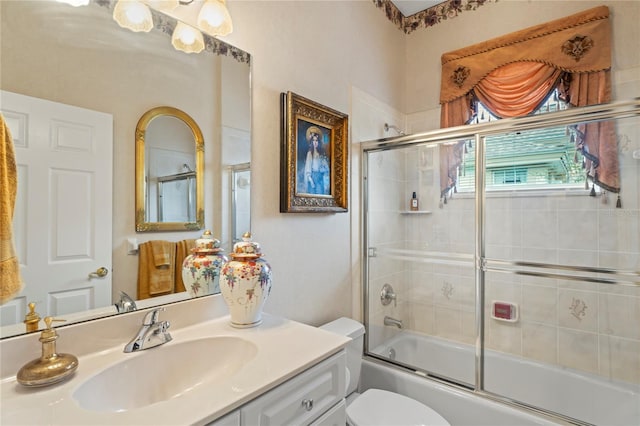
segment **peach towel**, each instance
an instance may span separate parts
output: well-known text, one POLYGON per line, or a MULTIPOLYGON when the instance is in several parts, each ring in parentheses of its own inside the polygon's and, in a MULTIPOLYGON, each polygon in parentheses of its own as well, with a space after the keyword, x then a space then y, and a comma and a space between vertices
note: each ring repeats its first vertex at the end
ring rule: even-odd
POLYGON ((173 246, 176 244, 168 241, 150 241, 153 254, 153 259, 155 267, 166 266, 170 266, 174 260, 174 256, 172 252, 173 246))
POLYGON ((20 272, 19 262, 15 253, 13 237, 13 217, 17 192, 17 171, 13 143, 9 129, 5 122, 4 117, 0 113, 0 304, 10 301, 22 290, 23 284, 20 272))
POLYGON ((156 296, 173 293, 175 286, 174 278, 175 272, 175 265, 173 261, 175 257, 176 244, 168 241, 150 241, 139 245, 138 284, 138 299, 144 299, 156 296), (162 258, 165 254, 169 256, 170 261, 167 265, 162 258), (156 259, 156 253, 161 254, 156 259), (156 266, 157 261, 160 265, 156 266))
POLYGON ((186 291, 183 281, 182 276, 182 265, 186 257, 192 253, 192 249, 195 248, 196 243, 196 239, 186 239, 176 243, 175 273, 175 293, 186 291))

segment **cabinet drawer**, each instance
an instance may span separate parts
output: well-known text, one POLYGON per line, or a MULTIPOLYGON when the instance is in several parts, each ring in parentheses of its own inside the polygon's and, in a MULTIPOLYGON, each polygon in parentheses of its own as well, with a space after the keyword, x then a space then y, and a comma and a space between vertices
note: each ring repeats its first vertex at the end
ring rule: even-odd
POLYGON ((236 410, 224 416, 207 424, 206 426, 240 426, 240 410, 236 410))
POLYGON ((345 426, 347 422, 346 411, 346 403, 345 399, 343 399, 331 409, 325 413, 319 418, 313 422, 311 426, 345 426))
POLYGON ((345 390, 345 352, 341 351, 258 398, 250 402, 241 408, 242 425, 255 426, 308 425, 344 398, 345 390))

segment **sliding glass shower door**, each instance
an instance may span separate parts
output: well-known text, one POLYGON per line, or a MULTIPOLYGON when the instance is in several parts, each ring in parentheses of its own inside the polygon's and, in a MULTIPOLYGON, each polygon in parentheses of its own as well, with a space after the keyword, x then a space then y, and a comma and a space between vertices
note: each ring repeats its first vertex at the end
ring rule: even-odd
POLYGON ((516 119, 363 144, 363 180, 366 355, 468 389, 480 396, 526 407, 579 424, 636 424, 640 415, 640 102, 636 101, 551 114, 544 118, 516 119), (600 123, 595 128, 615 134, 614 145, 576 150, 566 148, 584 136, 585 123, 600 123), (419 208, 411 211, 410 200, 416 191, 419 208), (446 184, 453 172, 455 189, 446 184))
POLYGON ((456 140, 449 140, 434 144, 411 144, 391 149, 374 150, 367 153, 365 178, 366 228, 368 295, 367 300, 367 342, 370 353, 394 363, 405 366, 471 387, 475 384, 474 345, 477 333, 477 323, 474 257, 475 245, 475 203, 472 195, 448 198, 446 207, 440 208, 440 202, 444 203, 439 186, 439 147, 443 144, 460 143, 456 140), (443 347, 455 341, 455 360, 451 359, 443 347), (419 207, 412 209, 411 202, 415 192, 419 207))
MULTIPOLYGON (((598 121, 600 127, 614 129, 618 149, 611 153, 619 163, 620 193, 615 193, 582 177, 579 181, 560 184, 553 181, 558 175, 571 173, 570 166, 585 164, 582 153, 567 155, 552 153, 557 158, 562 158, 558 167, 547 171, 545 185, 513 185, 502 191, 492 181, 487 167, 484 206, 486 220, 484 230, 486 272, 484 276, 485 315, 484 328, 484 391, 593 424, 630 424, 640 421, 640 199, 640 147, 637 136, 640 129, 640 118, 636 117, 598 121)), ((560 129, 559 137, 574 138, 572 133, 586 126, 578 123, 522 131, 517 136, 527 152, 536 152, 540 158, 557 143, 558 136, 541 145, 541 135, 560 129)), ((485 152, 495 140, 509 137, 510 132, 485 137, 485 152)), ((519 168, 520 158, 508 158, 504 167, 519 168)), ((607 153, 602 150, 598 153, 599 161, 605 163, 607 153)))

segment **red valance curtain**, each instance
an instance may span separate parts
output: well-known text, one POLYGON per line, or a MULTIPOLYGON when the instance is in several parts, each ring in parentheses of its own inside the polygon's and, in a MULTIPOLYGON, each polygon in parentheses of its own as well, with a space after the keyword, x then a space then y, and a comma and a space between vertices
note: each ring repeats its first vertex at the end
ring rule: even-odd
MULTIPOLYGON (((609 102, 611 97, 610 82, 610 29, 608 7, 602 6, 584 12, 451 52, 442 55, 441 107, 441 128, 467 124, 473 116, 474 103, 477 99, 498 117, 511 117, 527 115, 536 110, 554 88, 559 87, 564 100, 574 106, 581 106, 609 102)), ((578 127, 576 146, 585 155, 587 172, 593 182, 612 192, 619 192, 619 170, 615 135, 611 123, 595 123, 578 127)), ((444 200, 455 186, 458 168, 462 161, 464 142, 444 145, 440 151, 441 172, 441 194, 444 200)))
POLYGON ((563 71, 543 63, 527 62, 516 62, 501 67, 495 70, 477 84, 473 91, 479 101, 495 115, 500 118, 524 116, 533 112, 543 102, 556 85, 563 71))

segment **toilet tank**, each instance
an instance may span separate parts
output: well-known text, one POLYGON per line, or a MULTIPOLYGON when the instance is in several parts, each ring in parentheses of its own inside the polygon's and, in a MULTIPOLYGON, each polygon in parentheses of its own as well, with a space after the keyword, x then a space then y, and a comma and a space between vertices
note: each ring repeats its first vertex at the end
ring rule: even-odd
POLYGON ((363 325, 359 322, 349 318, 343 317, 326 324, 320 327, 321 329, 345 336, 349 337, 353 340, 346 346, 346 360, 347 374, 346 395, 349 395, 357 390, 361 370, 363 350, 364 336, 365 331, 363 325))

